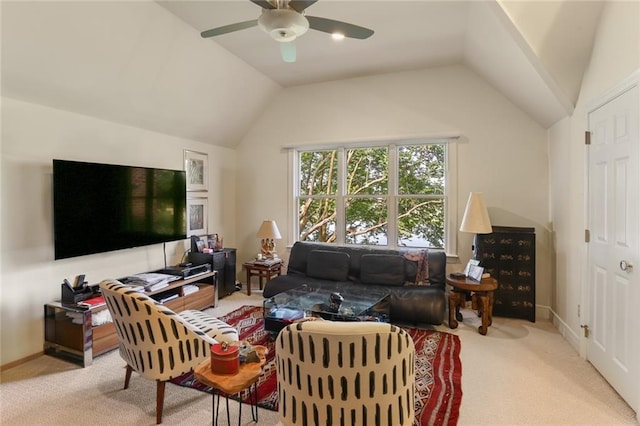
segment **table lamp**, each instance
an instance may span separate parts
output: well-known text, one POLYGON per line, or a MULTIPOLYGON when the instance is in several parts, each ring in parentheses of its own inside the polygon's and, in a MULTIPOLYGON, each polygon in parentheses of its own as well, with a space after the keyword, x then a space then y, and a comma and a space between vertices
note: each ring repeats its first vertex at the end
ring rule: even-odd
POLYGON ((461 232, 474 233, 474 240, 472 248, 473 252, 473 258, 479 261, 477 249, 477 234, 485 234, 492 233, 492 227, 482 194, 477 192, 471 192, 469 196, 461 224, 460 229, 461 232))
POLYGON ((282 238, 278 228, 274 220, 264 220, 256 235, 259 238, 261 238, 261 252, 264 257, 268 258, 272 258, 277 257, 275 250, 275 244, 274 239, 280 239, 282 238))

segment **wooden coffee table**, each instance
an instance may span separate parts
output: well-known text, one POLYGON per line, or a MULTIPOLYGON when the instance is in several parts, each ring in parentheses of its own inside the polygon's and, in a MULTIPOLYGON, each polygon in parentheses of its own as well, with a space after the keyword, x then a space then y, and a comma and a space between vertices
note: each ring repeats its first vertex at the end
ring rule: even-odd
POLYGON ((484 278, 479 282, 466 277, 459 278, 448 275, 445 282, 453 288, 449 296, 449 327, 455 329, 458 325, 458 321, 462 321, 462 316, 460 313, 460 307, 464 307, 466 293, 471 292, 475 298, 479 299, 478 314, 482 319, 482 324, 479 328, 479 333, 483 335, 487 334, 488 328, 492 323, 492 316, 494 292, 499 285, 495 279, 490 277, 484 278))
MULTIPOLYGON (((252 346, 258 354, 261 362, 244 363, 240 365, 238 373, 231 375, 216 374, 212 372, 210 358, 204 361, 197 366, 194 371, 195 378, 202 383, 213 388, 217 391, 212 396, 212 407, 213 425, 217 425, 219 417, 216 407, 216 395, 218 400, 217 407, 219 409, 220 403, 219 399, 221 393, 225 395, 227 414, 227 424, 231 425, 230 420, 228 399, 230 395, 237 394, 246 389, 249 389, 249 395, 252 418, 254 422, 258 422, 257 389, 257 381, 262 371, 262 368, 266 361, 267 348, 259 345, 252 346)), ((241 425, 242 413, 242 404, 240 395, 239 405, 238 424, 241 425)))

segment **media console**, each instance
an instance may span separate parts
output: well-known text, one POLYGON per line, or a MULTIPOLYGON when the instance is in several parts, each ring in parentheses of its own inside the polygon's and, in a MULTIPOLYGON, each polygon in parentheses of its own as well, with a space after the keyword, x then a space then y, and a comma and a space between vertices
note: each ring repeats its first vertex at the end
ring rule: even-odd
MULTIPOLYGON (((56 355, 78 362, 85 367, 91 365, 94 357, 117 348, 118 342, 115 326, 111 321, 100 325, 93 326, 93 315, 102 315, 99 313, 108 309, 105 305, 91 309, 82 307, 75 304, 68 304, 57 301, 44 304, 44 324, 45 330, 44 353, 56 355)), ((175 312, 192 309, 201 310, 218 304, 217 284, 217 275, 216 271, 209 271, 171 282, 167 286, 159 290, 143 293, 155 298, 160 298, 174 294, 179 296, 162 304, 175 312), (184 285, 193 284, 199 286, 199 291, 186 295, 184 291, 184 285)))

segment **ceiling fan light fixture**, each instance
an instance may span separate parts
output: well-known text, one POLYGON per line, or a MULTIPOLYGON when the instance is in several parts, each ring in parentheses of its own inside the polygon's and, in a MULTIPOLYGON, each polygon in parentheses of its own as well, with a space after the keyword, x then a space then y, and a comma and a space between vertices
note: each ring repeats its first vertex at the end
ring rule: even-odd
POLYGON ((299 36, 305 33, 309 28, 309 22, 304 16, 297 12, 287 9, 280 9, 266 10, 266 8, 258 19, 258 24, 262 30, 268 33, 275 40, 281 42, 289 42, 294 40, 299 36))

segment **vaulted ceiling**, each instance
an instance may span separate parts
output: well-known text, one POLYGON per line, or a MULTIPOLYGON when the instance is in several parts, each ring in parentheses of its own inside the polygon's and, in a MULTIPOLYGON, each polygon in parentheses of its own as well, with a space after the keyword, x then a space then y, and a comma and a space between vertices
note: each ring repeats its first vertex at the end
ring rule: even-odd
POLYGON ((285 87, 376 74, 462 63, 475 71, 545 128, 572 112, 589 55, 603 2, 579 1, 389 1, 347 1, 321 0, 307 8, 306 14, 344 21, 373 29, 375 33, 370 39, 333 41, 328 34, 310 30, 297 41, 297 63, 283 63, 277 43, 257 27, 202 40, 199 33, 210 28, 258 18, 262 9, 248 0, 221 1, 217 0, 128 1, 124 2, 2 2, 2 94, 13 97, 221 146, 234 146, 276 92, 285 87))

